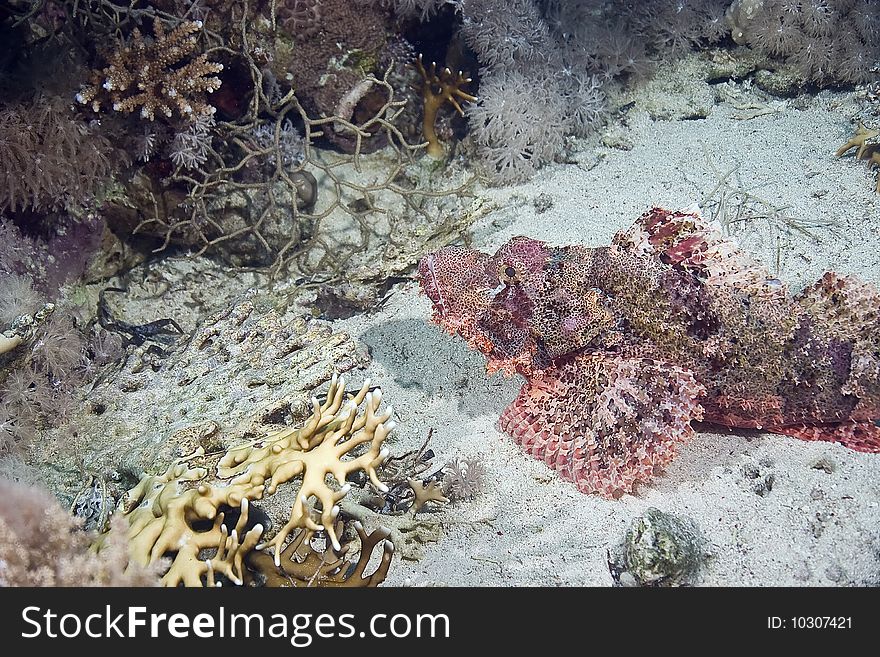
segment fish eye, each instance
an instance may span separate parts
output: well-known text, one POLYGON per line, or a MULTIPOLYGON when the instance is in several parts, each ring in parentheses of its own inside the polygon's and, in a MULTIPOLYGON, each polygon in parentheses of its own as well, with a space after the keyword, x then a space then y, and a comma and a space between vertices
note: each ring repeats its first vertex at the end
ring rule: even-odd
POLYGON ((509 266, 508 266, 504 269, 504 273, 506 277, 511 278, 511 279, 516 277, 516 271, 513 267, 509 266))

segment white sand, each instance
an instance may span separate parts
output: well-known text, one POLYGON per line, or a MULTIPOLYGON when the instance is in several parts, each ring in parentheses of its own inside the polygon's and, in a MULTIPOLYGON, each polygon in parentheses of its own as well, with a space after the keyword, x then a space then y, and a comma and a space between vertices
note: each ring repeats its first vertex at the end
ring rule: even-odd
MULTIPOLYGON (((711 556, 700 579, 706 585, 781 585, 880 584, 880 455, 860 454, 830 443, 809 443, 777 435, 701 434, 684 446, 665 474, 616 502, 585 495, 538 461, 526 455, 495 426, 500 412, 515 396, 521 381, 485 376, 483 357, 429 323, 429 304, 414 284, 400 286, 381 312, 336 323, 369 345, 374 360, 368 371, 394 406, 400 423, 391 449, 397 454, 419 446, 431 426, 438 465, 455 457, 478 458, 490 473, 484 491, 472 501, 455 503, 433 517, 444 522, 445 534, 418 562, 396 562, 388 584, 521 585, 608 585, 612 582, 606 562, 607 549, 620 541, 631 520, 649 506, 692 517, 710 543, 711 556), (758 495, 742 468, 750 464, 774 482, 766 496, 758 495), (831 473, 813 467, 822 457, 834 465, 831 473)), ((851 95, 824 92, 815 99, 776 102, 778 113, 745 121, 735 120, 733 105, 721 102, 706 120, 654 122, 637 106, 629 113, 630 125, 608 129, 634 146, 630 151, 602 148, 595 168, 597 144, 589 144, 577 157, 582 163, 555 165, 527 185, 485 192, 500 207, 473 228, 475 246, 491 252, 514 235, 523 234, 559 244, 602 245, 654 203, 677 208, 699 201, 717 182, 705 154, 722 173, 739 163, 741 179, 756 194, 802 220, 822 220, 834 228, 816 231, 819 241, 780 231, 780 276, 796 291, 829 268, 880 282, 880 199, 864 163, 834 158, 834 150, 849 137, 856 108, 851 95), (537 215, 532 202, 539 193, 551 196, 554 207, 537 215)), ((776 238, 756 229, 743 235, 743 246, 776 270, 776 238)))

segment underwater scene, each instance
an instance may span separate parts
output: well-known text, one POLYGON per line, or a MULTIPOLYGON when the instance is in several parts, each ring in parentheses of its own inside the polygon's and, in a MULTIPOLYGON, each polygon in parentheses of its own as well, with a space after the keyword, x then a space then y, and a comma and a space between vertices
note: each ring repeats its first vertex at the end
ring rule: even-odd
POLYGON ((1 0, 0 22, 0 586, 372 587, 377 586, 879 586, 880 569, 880 2, 873 0, 1 0))

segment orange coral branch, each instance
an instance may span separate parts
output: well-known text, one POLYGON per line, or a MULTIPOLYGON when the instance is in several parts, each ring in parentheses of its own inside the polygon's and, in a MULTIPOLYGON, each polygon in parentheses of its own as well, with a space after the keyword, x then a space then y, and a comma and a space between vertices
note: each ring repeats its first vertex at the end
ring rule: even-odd
POLYGON ((448 68, 444 68, 438 75, 436 62, 432 62, 426 70, 420 53, 416 63, 417 67, 424 80, 422 95, 424 104, 423 133, 425 138, 428 143, 427 152, 432 157, 439 158, 443 156, 443 147, 436 133, 435 126, 437 113, 442 105, 447 102, 451 103, 459 114, 464 116, 464 112, 457 98, 470 102, 475 102, 478 98, 461 90, 462 85, 472 82, 472 78, 468 77, 460 70, 456 75, 448 68))

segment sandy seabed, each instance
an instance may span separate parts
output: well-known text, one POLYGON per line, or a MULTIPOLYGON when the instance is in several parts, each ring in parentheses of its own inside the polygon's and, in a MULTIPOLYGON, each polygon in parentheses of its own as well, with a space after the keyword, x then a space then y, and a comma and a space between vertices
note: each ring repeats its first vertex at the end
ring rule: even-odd
MULTIPOLYGON (((630 522, 650 506, 694 519, 707 541, 709 556, 697 583, 705 585, 880 585, 880 455, 860 454, 831 443, 810 443, 778 435, 701 433, 684 446, 665 473, 615 502, 583 494, 540 462, 524 454, 496 427, 500 412, 517 394, 521 381, 485 374, 483 357, 427 322, 431 305, 412 283, 398 286, 380 311, 335 322, 369 347, 373 360, 366 374, 381 385, 399 421, 391 447, 395 454, 418 448, 433 427, 432 448, 442 462, 457 457, 478 459, 488 472, 483 490, 473 501, 460 501, 437 512, 445 533, 418 562, 400 561, 391 569, 387 585, 611 585, 607 551, 621 541, 630 522)), ((810 228, 806 233, 774 220, 757 219, 733 226, 742 245, 796 292, 830 269, 880 283, 880 196, 864 163, 833 155, 852 132, 856 106, 852 93, 823 92, 816 97, 772 101, 763 115, 743 120, 739 102, 719 102, 704 120, 655 121, 635 102, 624 123, 611 124, 599 142, 582 145, 570 162, 546 168, 530 183, 480 193, 496 207, 473 227, 474 246, 489 252, 521 233, 556 244, 603 245, 653 204, 678 209, 706 199, 724 178, 810 228)))

